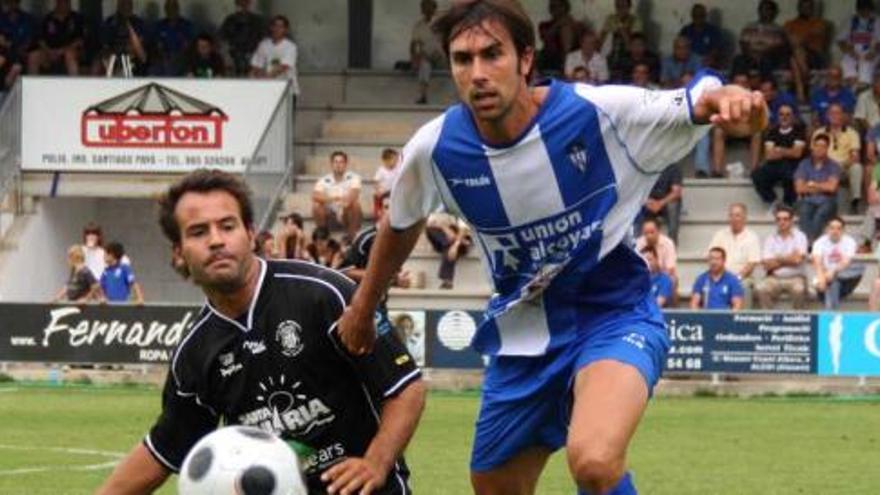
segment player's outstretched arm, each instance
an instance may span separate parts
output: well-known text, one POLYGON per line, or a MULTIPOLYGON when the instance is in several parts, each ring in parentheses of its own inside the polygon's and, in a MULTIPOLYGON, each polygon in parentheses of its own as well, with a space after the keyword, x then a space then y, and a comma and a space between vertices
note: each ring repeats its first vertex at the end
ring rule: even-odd
POLYGON ((424 221, 420 221, 401 231, 392 230, 387 218, 382 220, 379 226, 365 274, 349 306, 345 310, 338 324, 340 339, 350 353, 357 355, 365 354, 371 350, 376 337, 374 325, 374 314, 384 292, 414 247, 424 227, 424 221))
POLYGON ((417 380, 408 385, 403 391, 383 403, 379 429, 370 444, 363 458, 350 458, 330 468, 321 477, 328 485, 328 493, 369 495, 391 481, 386 479, 394 464, 401 455, 409 442, 417 426, 425 405, 426 388, 422 380, 417 380))
POLYGON ((102 486, 97 490, 96 495, 144 495, 149 494, 162 485, 171 473, 156 460, 143 444, 139 443, 117 466, 102 486))
POLYGON ((736 85, 727 85, 718 88, 705 91, 694 105, 693 114, 695 122, 705 124, 713 124, 721 128, 728 134, 740 137, 745 137, 762 131, 767 127, 769 120, 768 108, 763 95, 760 91, 750 91, 736 85))

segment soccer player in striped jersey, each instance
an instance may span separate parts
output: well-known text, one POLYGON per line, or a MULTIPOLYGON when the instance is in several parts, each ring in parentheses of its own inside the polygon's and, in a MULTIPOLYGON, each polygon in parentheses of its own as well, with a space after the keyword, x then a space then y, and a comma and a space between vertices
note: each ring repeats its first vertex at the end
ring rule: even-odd
POLYGON ((724 85, 717 76, 699 73, 685 89, 660 91, 618 86, 596 87, 552 81, 530 88, 528 82, 535 58, 534 31, 526 14, 517 0, 475 0, 456 2, 434 25, 449 56, 452 75, 462 102, 421 128, 404 148, 400 175, 393 189, 390 217, 380 225, 364 280, 340 321, 340 336, 352 352, 368 352, 374 339, 371 316, 387 282, 411 251, 429 213, 441 206, 471 223, 495 289, 472 344, 477 351, 491 356, 486 372, 471 461, 472 483, 476 494, 530 495, 551 452, 565 446, 572 476, 583 494, 636 494, 633 482, 625 467, 626 450, 660 374, 669 344, 660 312, 650 295, 649 269, 631 246, 630 227, 660 172, 686 155, 713 123, 734 135, 749 135, 766 127, 767 107, 760 93, 724 85))

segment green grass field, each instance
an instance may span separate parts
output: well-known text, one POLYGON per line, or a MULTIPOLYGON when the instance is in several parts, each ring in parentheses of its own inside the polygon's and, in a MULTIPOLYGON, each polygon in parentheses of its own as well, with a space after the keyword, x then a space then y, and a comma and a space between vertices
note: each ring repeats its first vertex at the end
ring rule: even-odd
MULTIPOLYGON (((784 398, 740 399, 726 398, 655 399, 633 445, 630 457, 642 495, 774 494, 880 494, 880 399, 784 398)), ((159 406, 159 389, 114 387, 56 387, 9 384, 0 388, 0 495, 38 495, 83 494, 92 492, 109 471, 115 454, 127 451, 153 421, 159 406)), ((467 462, 478 398, 476 394, 433 393, 421 426, 408 452, 416 494, 469 494, 467 462)), ((574 494, 563 454, 554 455, 539 485, 538 494, 574 494)), ((168 483, 160 493, 174 494, 174 483, 168 483)))

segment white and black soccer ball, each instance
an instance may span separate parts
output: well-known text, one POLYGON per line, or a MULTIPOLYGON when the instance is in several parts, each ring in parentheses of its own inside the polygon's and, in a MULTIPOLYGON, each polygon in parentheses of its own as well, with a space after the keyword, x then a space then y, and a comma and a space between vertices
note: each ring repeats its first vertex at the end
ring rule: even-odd
POLYGON ((243 426, 229 426, 217 430, 201 439, 191 450, 184 461, 178 480, 178 491, 180 495, 307 495, 308 491, 302 476, 297 455, 288 445, 279 438, 258 428, 243 426))

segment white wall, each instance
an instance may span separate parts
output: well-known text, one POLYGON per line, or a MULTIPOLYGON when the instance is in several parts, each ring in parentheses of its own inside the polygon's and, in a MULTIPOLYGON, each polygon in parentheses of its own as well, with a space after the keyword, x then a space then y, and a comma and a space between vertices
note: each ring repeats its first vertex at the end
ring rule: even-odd
POLYGON ((37 200, 36 213, 27 218, 27 225, 16 241, 17 249, 0 252, 0 299, 7 301, 48 301, 64 283, 67 275, 66 252, 69 246, 80 241, 82 228, 88 221, 95 221, 102 227, 106 241, 116 240, 122 243, 132 261, 136 276, 142 285, 148 302, 198 303, 204 299, 199 290, 181 279, 169 266, 169 245, 162 235, 157 223, 154 202, 146 199, 46 198, 37 200))

